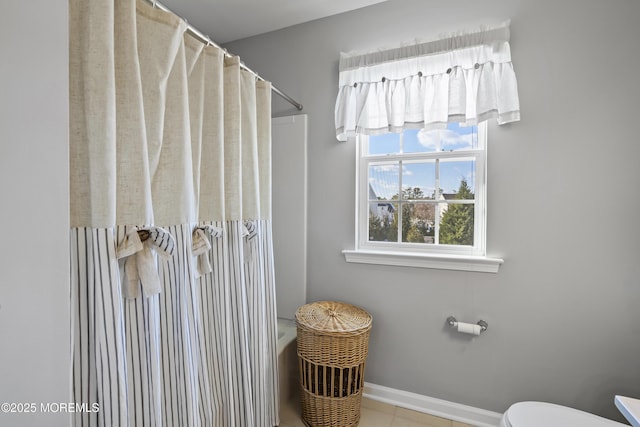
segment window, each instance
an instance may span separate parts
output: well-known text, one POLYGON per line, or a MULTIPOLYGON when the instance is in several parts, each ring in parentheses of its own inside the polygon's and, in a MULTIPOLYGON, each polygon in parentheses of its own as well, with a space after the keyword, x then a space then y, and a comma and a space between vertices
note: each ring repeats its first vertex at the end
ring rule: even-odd
POLYGON ((453 123, 441 130, 408 129, 402 132, 368 136, 358 135, 356 251, 344 251, 348 261, 483 271, 496 271, 501 261, 485 258, 486 202, 486 122, 479 125, 466 127, 453 123))
POLYGON ((360 137, 360 161, 358 174, 359 210, 358 218, 360 247, 373 247, 384 249, 454 253, 476 255, 484 255, 484 212, 485 126, 462 127, 451 123, 446 130, 406 130, 402 133, 360 137))

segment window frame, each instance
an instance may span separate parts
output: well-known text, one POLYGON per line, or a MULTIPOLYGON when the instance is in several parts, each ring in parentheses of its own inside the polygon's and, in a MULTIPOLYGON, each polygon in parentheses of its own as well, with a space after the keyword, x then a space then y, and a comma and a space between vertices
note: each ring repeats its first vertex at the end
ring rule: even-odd
MULTIPOLYGON (((369 136, 357 136, 356 144, 356 223, 355 250, 344 250, 343 254, 348 262, 362 262, 366 263, 474 271, 497 272, 502 259, 486 257, 487 190, 487 121, 477 124, 478 148, 452 151, 367 155, 369 136), (402 161, 452 159, 457 158, 475 158, 475 174, 473 186, 474 196, 474 246, 433 244, 429 243, 389 242, 369 241, 369 165, 386 161, 399 161, 399 195, 402 187, 402 161)), ((418 202, 439 205, 450 202, 434 201, 418 202)), ((400 216, 402 200, 398 200, 398 211, 400 216)), ((399 226, 398 234, 401 241, 401 227, 399 226)), ((439 183, 436 176, 436 188, 439 188, 439 183)), ((436 217, 440 210, 436 207, 436 217)))

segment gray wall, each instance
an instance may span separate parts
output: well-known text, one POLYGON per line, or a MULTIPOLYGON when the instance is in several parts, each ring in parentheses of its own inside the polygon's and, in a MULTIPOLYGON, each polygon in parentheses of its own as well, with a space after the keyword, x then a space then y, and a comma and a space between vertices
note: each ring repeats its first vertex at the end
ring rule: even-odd
MULTIPOLYGON (((638 225, 640 169, 640 145, 638 135, 640 48, 640 2, 633 0, 489 0, 477 1, 391 0, 386 3, 228 44, 229 51, 240 55, 246 64, 303 104, 309 117, 308 300, 334 299, 356 303, 375 317, 366 376, 369 382, 499 412, 504 411, 512 402, 528 399, 548 400, 620 419, 613 404, 613 394, 640 395, 640 229, 638 225), (354 145, 335 141, 333 111, 337 89, 339 52, 375 48, 487 24, 496 24, 511 18, 513 61, 519 85, 523 121, 504 127, 490 126, 488 180, 488 254, 506 259, 498 275, 345 263, 341 250, 354 247, 354 145), (487 320, 490 331, 474 340, 450 333, 443 323, 450 313, 465 321, 487 320)), ((291 114, 292 107, 274 95, 274 115, 291 114)))
POLYGON ((0 256, 0 402, 36 404, 36 413, 0 414, 0 426, 70 426, 70 416, 64 413, 42 413, 39 404, 70 402, 69 220, 68 159, 68 3, 37 0, 33 2, 11 2, 4 5, 0 23, 0 108, 0 221, 3 225, 0 256))

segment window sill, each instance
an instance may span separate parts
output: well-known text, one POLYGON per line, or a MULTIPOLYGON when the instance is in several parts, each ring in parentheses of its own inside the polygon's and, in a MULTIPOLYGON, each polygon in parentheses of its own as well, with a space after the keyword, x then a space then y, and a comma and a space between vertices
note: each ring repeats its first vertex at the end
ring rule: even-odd
POLYGON ((436 254, 410 253, 363 250, 343 250, 346 262, 396 266, 413 267, 439 269, 493 273, 497 273, 500 266, 504 261, 503 259, 480 256, 468 256, 436 254))

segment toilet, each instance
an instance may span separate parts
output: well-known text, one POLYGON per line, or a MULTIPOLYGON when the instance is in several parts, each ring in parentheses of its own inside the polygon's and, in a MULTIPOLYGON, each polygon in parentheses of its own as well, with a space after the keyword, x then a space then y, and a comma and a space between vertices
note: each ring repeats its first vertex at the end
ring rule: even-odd
POLYGON ((501 427, 618 427, 629 426, 599 416, 575 409, 559 405, 549 403, 530 401, 514 403, 503 415, 499 425, 501 427))

